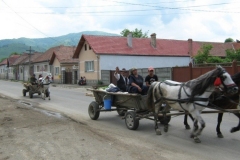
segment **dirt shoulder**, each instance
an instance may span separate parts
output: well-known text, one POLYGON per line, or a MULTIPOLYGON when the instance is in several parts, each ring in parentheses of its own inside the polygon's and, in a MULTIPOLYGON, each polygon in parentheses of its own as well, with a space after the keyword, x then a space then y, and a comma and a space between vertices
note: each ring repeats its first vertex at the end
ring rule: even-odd
POLYGON ((98 133, 92 128, 86 124, 73 121, 71 119, 64 117, 59 114, 38 109, 34 106, 30 107, 18 101, 0 94, 0 143, 1 141, 0 150, 0 160, 15 159, 21 160, 34 159, 79 159, 83 160, 96 159, 149 159, 153 159, 157 158, 164 159, 163 157, 153 152, 145 150, 145 148, 137 148, 128 144, 126 144, 114 138, 102 133, 98 133))

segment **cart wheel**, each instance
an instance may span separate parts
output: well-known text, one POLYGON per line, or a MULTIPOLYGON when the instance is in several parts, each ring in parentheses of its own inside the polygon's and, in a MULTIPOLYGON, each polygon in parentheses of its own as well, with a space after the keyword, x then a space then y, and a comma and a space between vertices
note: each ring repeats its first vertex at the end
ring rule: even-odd
POLYGON ((127 111, 126 110, 118 109, 117 107, 117 112, 119 115, 120 116, 124 116, 125 115, 127 111))
POLYGON ((27 90, 25 89, 22 90, 22 91, 24 98, 26 95, 27 90))
MULTIPOLYGON (((163 116, 159 116, 158 119, 162 125, 163 123, 164 125, 164 117, 163 116)), ((171 116, 166 116, 166 120, 167 124, 170 122, 171 118, 171 116)), ((170 113, 170 112, 169 111, 169 113, 170 113)))
POLYGON ((100 113, 99 108, 99 104, 97 102, 93 101, 94 102, 91 102, 88 108, 88 111, 89 115, 92 120, 97 120, 99 117, 100 113))
POLYGON ((134 111, 130 111, 126 113, 125 119, 125 123, 128 129, 132 130, 136 130, 138 128, 139 124, 139 121, 140 120, 136 119, 136 113, 134 111))
POLYGON ((29 93, 29 97, 32 98, 33 98, 33 93, 30 89, 29 93))

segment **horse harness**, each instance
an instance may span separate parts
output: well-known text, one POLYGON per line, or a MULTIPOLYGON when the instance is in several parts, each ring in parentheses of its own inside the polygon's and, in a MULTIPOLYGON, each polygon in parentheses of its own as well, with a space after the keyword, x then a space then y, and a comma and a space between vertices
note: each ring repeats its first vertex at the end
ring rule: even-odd
MULTIPOLYGON (((163 81, 165 82, 160 82, 159 86, 158 84, 160 94, 161 96, 162 97, 158 99, 153 103, 156 104, 161 101, 164 100, 178 102, 180 106, 186 114, 187 110, 183 108, 182 103, 193 103, 194 108, 195 108, 195 104, 200 106, 205 107, 212 109, 216 109, 222 111, 226 111, 226 110, 219 107, 210 102, 209 99, 210 98, 193 97, 192 97, 187 93, 185 88, 184 87, 185 83, 175 84, 169 82, 163 81), (171 86, 179 86, 180 84, 180 88, 178 94, 178 99, 174 99, 168 98, 163 97, 163 94, 160 85, 161 87, 161 83, 164 83, 171 86), (184 92, 188 97, 188 98, 181 99, 181 93, 182 89, 184 92), (207 106, 204 105, 196 102, 194 101, 201 101, 205 102, 209 101, 209 102, 207 106)), ((228 99, 232 101, 231 99, 227 97, 228 99)), ((233 113, 232 111, 228 111, 228 112, 232 112, 233 113)))

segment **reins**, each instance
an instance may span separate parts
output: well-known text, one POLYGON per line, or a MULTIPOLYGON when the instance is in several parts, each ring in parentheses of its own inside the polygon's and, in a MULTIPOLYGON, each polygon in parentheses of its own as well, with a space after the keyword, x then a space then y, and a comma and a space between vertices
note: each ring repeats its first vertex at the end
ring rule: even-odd
MULTIPOLYGON (((180 106, 186 114, 187 111, 182 107, 182 103, 193 103, 194 107, 195 105, 199 105, 199 106, 208 108, 212 109, 221 110, 219 111, 234 113, 234 111, 232 111, 226 110, 217 106, 212 103, 209 100, 209 98, 205 98, 197 97, 190 98, 190 95, 187 93, 185 88, 184 87, 185 83, 181 83, 180 88, 178 94, 178 99, 174 99, 168 98, 163 97, 163 96, 160 85, 162 85, 160 84, 164 82, 160 82, 159 86, 158 86, 161 97, 161 98, 158 99, 153 103, 156 104, 161 101, 163 100, 164 101, 169 101, 178 102, 180 106), (182 88, 184 92, 189 98, 187 98, 181 99, 181 94, 182 88), (199 101, 206 102, 209 101, 208 106, 199 103, 195 101, 199 101)), ((237 104, 239 104, 235 102, 228 97, 224 96, 224 97, 228 99, 231 103, 237 104)))

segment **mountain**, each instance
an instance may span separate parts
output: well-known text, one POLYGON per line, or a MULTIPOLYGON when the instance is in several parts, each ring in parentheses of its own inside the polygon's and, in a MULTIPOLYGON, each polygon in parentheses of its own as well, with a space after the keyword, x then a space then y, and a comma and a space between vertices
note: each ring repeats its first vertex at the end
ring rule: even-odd
POLYGON ((10 54, 14 52, 20 53, 27 52, 26 50, 29 50, 30 45, 31 47, 34 51, 43 52, 52 47, 60 45, 73 46, 77 46, 78 43, 82 34, 93 35, 115 36, 121 36, 117 34, 107 33, 108 32, 95 31, 84 31, 82 32, 76 33, 72 33, 65 35, 56 37, 40 38, 32 38, 34 39, 28 38, 8 39, 6 39, 0 40, 0 59, 9 57, 10 54))

